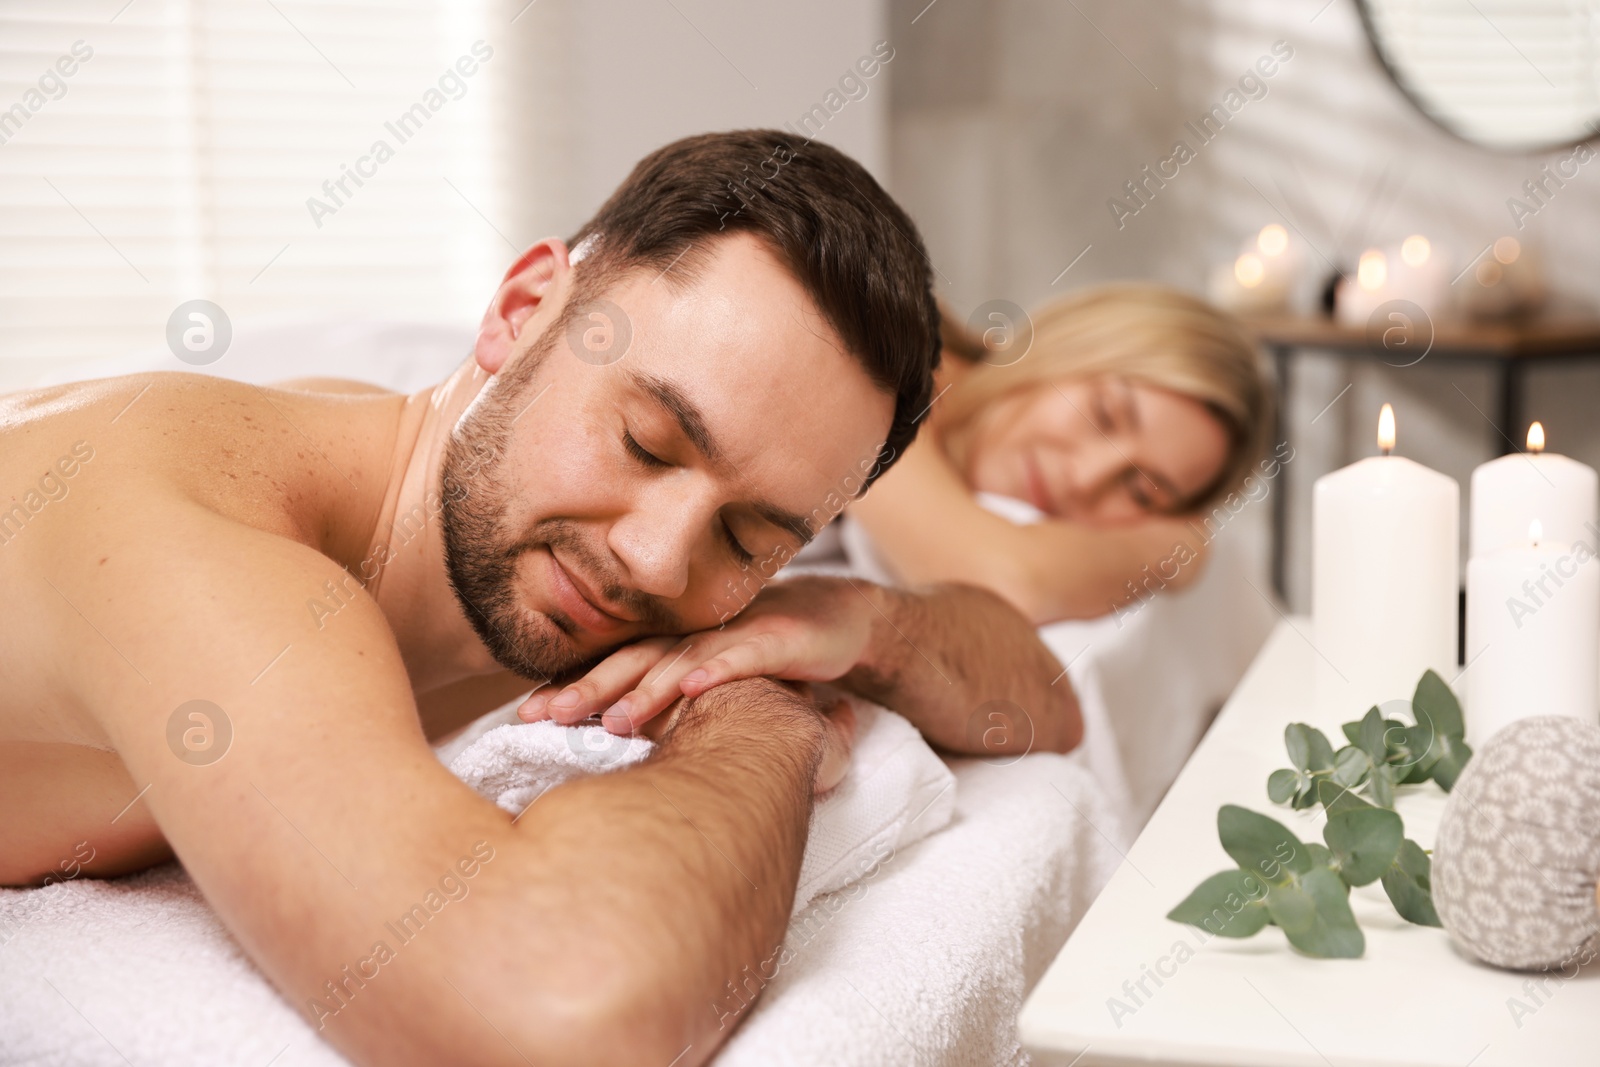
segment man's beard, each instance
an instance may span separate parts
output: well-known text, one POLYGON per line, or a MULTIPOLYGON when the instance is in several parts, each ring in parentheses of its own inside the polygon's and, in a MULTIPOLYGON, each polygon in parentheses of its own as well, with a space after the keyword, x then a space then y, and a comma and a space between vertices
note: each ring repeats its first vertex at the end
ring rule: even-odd
POLYGON ((520 676, 537 681, 552 679, 595 661, 600 655, 577 648, 578 626, 564 615, 552 614, 543 622, 527 609, 517 575, 518 563, 527 552, 543 545, 569 563, 577 565, 607 600, 643 620, 653 632, 671 632, 675 620, 656 600, 611 580, 612 567, 592 548, 572 521, 548 518, 521 535, 509 529, 507 518, 511 493, 505 482, 505 463, 515 421, 527 410, 537 370, 548 358, 566 327, 559 321, 546 330, 518 362, 491 381, 459 421, 447 441, 440 472, 443 539, 448 580, 468 620, 497 663, 520 676))

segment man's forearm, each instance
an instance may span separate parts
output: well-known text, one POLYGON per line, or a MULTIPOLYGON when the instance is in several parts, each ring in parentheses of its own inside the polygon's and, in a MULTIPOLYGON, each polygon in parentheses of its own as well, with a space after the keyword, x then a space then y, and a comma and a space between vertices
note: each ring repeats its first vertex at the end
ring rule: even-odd
POLYGON ((873 609, 874 627, 868 656, 840 682, 852 691, 895 709, 915 724, 931 742, 951 751, 984 755, 1030 751, 1068 752, 1082 740, 1082 722, 1077 701, 1060 665, 1026 619, 1001 597, 987 590, 963 584, 939 584, 912 593, 854 581, 873 609))
MULTIPOLYGON (((574 954, 583 958, 573 970, 620 983, 613 1003, 631 1007, 616 1062, 670 1062, 686 1049, 681 1067, 704 1062, 740 1019, 743 1006, 770 976, 792 904, 812 806, 813 783, 823 748, 824 724, 808 703, 778 683, 757 679, 723 685, 682 706, 654 758, 625 772, 568 783, 538 800, 518 826, 583 902, 573 922, 605 936, 571 942, 574 954)), ((592 1053, 584 1062, 612 1062, 592 1053)))

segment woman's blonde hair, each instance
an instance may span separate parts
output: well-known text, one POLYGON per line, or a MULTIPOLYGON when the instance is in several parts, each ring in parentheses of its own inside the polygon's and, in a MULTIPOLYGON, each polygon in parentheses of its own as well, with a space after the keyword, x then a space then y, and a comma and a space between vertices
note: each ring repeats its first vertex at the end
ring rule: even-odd
POLYGON ((979 413, 1013 392, 1058 379, 1115 376, 1187 396, 1204 404, 1227 430, 1230 440, 1229 455, 1216 481, 1183 506, 1185 510, 1200 508, 1242 486, 1263 452, 1272 418, 1272 397, 1257 350, 1237 321, 1201 300, 1178 290, 1153 284, 1119 283, 1086 289, 1053 302, 1032 315, 1032 344, 1021 359, 1004 365, 986 362, 984 341, 944 313, 940 327, 946 351, 976 365, 941 401, 944 408, 939 423, 945 447, 957 467, 965 470, 979 413))

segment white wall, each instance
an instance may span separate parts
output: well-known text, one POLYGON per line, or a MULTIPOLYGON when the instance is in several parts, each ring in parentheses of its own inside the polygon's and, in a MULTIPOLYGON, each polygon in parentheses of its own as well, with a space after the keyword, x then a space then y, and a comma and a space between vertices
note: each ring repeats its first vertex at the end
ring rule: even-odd
MULTIPOLYGON (((596 208, 642 155, 678 137, 706 131, 760 126, 783 127, 823 101, 842 76, 885 35, 882 0, 823 0, 802 4, 714 0, 589 0, 572 7, 573 41, 571 94, 573 199, 569 206, 573 227, 596 208)), ((843 105, 818 137, 852 155, 883 181, 886 157, 887 81, 898 65, 893 61, 868 84, 866 96, 843 105)))

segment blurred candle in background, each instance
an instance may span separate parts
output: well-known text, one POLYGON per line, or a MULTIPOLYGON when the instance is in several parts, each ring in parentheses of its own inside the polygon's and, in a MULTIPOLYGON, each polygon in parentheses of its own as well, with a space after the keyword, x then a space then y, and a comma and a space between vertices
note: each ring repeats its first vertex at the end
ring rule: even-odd
POLYGON ((1431 318, 1448 318, 1454 309, 1446 258, 1423 234, 1412 234, 1395 247, 1368 249, 1361 254, 1354 277, 1341 278, 1336 294, 1337 319, 1346 326, 1365 326, 1381 305, 1396 300, 1405 300, 1418 306, 1431 318))
POLYGON ((1227 311, 1244 314, 1273 314, 1286 312, 1289 308, 1293 291, 1299 280, 1303 264, 1300 251, 1283 225, 1271 222, 1243 245, 1239 254, 1230 264, 1217 264, 1212 271, 1208 292, 1211 302, 1227 311))
POLYGON ((1588 545, 1544 540, 1538 519, 1534 519, 1517 543, 1472 556, 1467 573, 1467 633, 1464 706, 1469 743, 1479 747, 1501 728, 1517 719, 1539 715, 1560 715, 1600 722, 1600 562, 1588 545))
POLYGON ((1596 526, 1600 521, 1600 476, 1592 467, 1565 456, 1545 452, 1545 434, 1541 423, 1534 421, 1527 432, 1527 453, 1502 456, 1478 466, 1472 473, 1470 499, 1470 554, 1472 558, 1526 541, 1531 521, 1539 520, 1546 540, 1569 543, 1586 542, 1591 550, 1597 549, 1596 526))
POLYGON ((1370 707, 1392 699, 1409 699, 1421 674, 1431 667, 1447 680, 1454 678, 1457 658, 1459 487, 1454 479, 1394 454, 1395 426, 1392 406, 1384 404, 1379 421, 1379 456, 1366 458, 1318 479, 1314 486, 1312 611, 1317 710, 1328 723, 1358 718, 1370 707))

